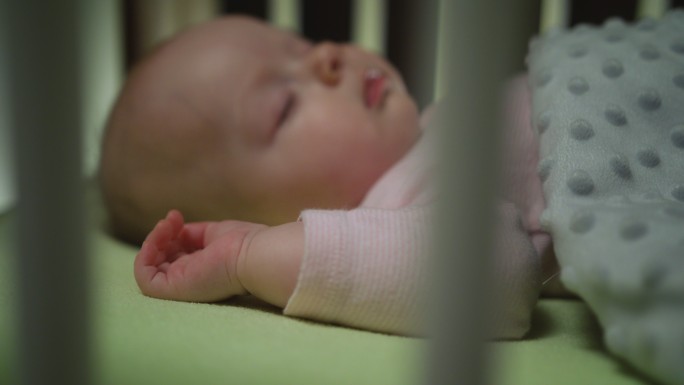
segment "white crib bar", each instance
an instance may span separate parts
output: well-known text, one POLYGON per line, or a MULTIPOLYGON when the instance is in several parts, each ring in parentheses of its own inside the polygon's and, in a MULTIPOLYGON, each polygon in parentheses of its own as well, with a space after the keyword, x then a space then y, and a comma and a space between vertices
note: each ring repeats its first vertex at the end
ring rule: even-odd
POLYGON ((353 4, 352 27, 352 42, 378 54, 382 55, 386 55, 387 8, 387 4, 386 0, 354 0, 353 4))
POLYGON ((431 265, 432 290, 429 302, 428 321, 431 342, 425 365, 427 372, 423 383, 431 385, 496 383, 485 345, 486 338, 489 334, 488 319, 490 277, 489 256, 493 251, 493 234, 499 146, 498 132, 501 90, 505 78, 512 75, 517 66, 514 46, 526 40, 515 32, 524 31, 530 20, 531 1, 463 0, 441 0, 440 13, 444 18, 440 30, 444 57, 443 80, 446 84, 447 95, 444 108, 438 110, 439 152, 444 156, 441 197, 437 212, 437 235, 439 247, 431 265))
POLYGON ((281 28, 290 30, 294 32, 301 33, 302 29, 301 24, 302 26, 301 17, 302 17, 301 4, 301 0, 270 0, 268 3, 268 18, 271 24, 275 25, 281 28))
POLYGON ((637 8, 637 18, 641 19, 646 18, 650 18, 657 19, 661 17, 670 6, 670 0, 639 0, 637 8))
POLYGON ((549 30, 553 28, 568 28, 570 17, 570 7, 569 0, 542 0, 541 4, 540 21, 540 26, 539 30, 540 34, 544 34, 549 30))
POLYGON ((88 16, 83 18, 82 47, 80 61, 83 65, 82 78, 82 114, 84 170, 87 176, 92 176, 96 173, 100 155, 100 141, 109 111, 123 82, 124 75, 124 59, 122 9, 121 2, 117 0, 84 1, 84 10, 88 16))
POLYGON ((10 123, 13 128, 18 196, 16 211, 16 271, 12 276, 17 278, 16 326, 17 334, 17 384, 91 384, 88 284, 89 269, 86 257, 86 246, 83 181, 81 177, 80 134, 81 112, 79 48, 81 17, 87 17, 79 0, 51 2, 37 0, 3 1, 3 27, 10 38, 7 51, 9 94, 12 106, 10 123))
POLYGON ((448 19, 446 11, 446 1, 440 0, 438 5, 437 24, 436 60, 435 61, 434 92, 434 100, 441 100, 446 94, 446 83, 448 66, 446 62, 446 54, 448 47, 449 39, 447 39, 447 33, 448 19))

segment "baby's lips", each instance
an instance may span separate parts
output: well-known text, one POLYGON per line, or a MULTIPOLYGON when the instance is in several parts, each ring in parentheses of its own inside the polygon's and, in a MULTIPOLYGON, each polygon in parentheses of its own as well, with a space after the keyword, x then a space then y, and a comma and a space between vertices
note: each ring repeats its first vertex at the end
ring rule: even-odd
POLYGON ((371 109, 377 107, 382 101, 388 89, 387 86, 387 77, 383 72, 375 68, 371 68, 364 73, 364 82, 363 93, 365 105, 371 109))

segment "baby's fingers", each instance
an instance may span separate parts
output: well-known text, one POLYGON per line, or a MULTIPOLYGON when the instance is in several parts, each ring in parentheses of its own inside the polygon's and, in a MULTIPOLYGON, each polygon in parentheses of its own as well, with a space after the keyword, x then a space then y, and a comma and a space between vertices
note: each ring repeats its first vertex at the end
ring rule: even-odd
POLYGON ((166 259, 164 253, 159 252, 167 249, 173 237, 173 229, 169 221, 162 219, 157 223, 144 242, 136 258, 136 262, 140 262, 144 265, 158 265, 166 259))
POLYGON ((145 281, 149 281, 158 270, 157 265, 161 263, 158 249, 150 242, 146 241, 143 244, 134 261, 134 273, 136 281, 141 288, 145 281))
POLYGON ((176 211, 170 211, 166 218, 159 221, 147 237, 136 257, 134 263, 134 273, 136 281, 144 293, 149 284, 158 273, 162 272, 162 268, 174 255, 177 251, 178 246, 175 240, 182 229, 183 225, 183 219, 181 214, 176 211))
POLYGON ((182 214, 176 210, 171 210, 164 219, 160 220, 152 231, 151 231, 146 240, 156 245, 160 249, 166 249, 171 241, 177 238, 183 227, 184 221, 182 214))

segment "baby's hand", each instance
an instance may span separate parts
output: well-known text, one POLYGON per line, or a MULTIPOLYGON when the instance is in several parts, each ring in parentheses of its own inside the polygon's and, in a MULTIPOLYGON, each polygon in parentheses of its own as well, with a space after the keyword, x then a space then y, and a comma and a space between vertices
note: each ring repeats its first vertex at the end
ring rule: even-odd
POLYGON ((143 294, 156 298, 200 302, 209 302, 221 300, 236 295, 248 294, 238 275, 241 254, 245 254, 249 242, 258 232, 269 227, 264 225, 235 221, 185 223, 181 213, 172 209, 155 227, 147 237, 135 260, 134 267, 135 279, 143 294))

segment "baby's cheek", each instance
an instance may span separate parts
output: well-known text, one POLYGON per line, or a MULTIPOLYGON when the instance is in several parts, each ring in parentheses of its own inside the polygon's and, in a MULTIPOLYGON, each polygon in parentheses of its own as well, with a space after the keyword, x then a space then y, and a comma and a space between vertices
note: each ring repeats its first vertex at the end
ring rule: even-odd
MULTIPOLYGON (((408 137, 416 137, 420 131, 420 116, 416 105, 411 98, 406 97, 402 99, 397 109, 395 122, 402 127, 404 132, 406 132, 408 137)), ((429 116, 425 116, 426 120, 432 118, 429 116)), ((427 115, 430 115, 429 111, 427 115)))
POLYGON ((390 140, 395 143, 401 143, 414 142, 420 132, 419 115, 417 108, 413 101, 407 96, 401 95, 397 95, 394 99, 390 99, 391 103, 387 103, 384 110, 377 117, 377 124, 381 127, 381 131, 386 140, 390 140))

